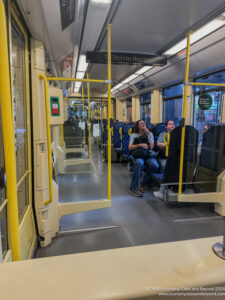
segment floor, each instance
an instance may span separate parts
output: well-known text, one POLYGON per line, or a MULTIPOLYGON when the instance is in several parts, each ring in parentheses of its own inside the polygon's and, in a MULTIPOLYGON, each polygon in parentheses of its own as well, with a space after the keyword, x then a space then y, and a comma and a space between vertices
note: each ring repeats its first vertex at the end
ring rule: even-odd
MULTIPOLYGON (((213 209, 213 204, 190 204, 180 203, 172 206, 168 206, 161 200, 154 197, 150 188, 142 198, 135 198, 128 193, 131 177, 131 173, 128 172, 126 163, 112 163, 112 207, 93 211, 64 216, 60 219, 60 231, 49 247, 37 249, 36 257, 42 257, 85 252, 133 246, 184 240, 222 235, 224 231, 224 219, 216 214, 213 209)), ((59 201, 64 202, 107 199, 107 163, 103 161, 102 154, 97 145, 94 145, 91 164, 72 167, 68 167, 66 175, 59 175, 58 179, 59 189, 59 201)))

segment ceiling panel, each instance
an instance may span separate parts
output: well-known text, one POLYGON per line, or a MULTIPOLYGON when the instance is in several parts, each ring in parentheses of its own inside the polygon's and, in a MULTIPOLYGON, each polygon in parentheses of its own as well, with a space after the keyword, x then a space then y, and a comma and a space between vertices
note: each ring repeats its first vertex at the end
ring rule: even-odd
MULTIPOLYGON (((225 3, 224 0, 152 0, 122 0, 112 22, 112 49, 116 51, 133 51, 143 53, 154 53, 165 47, 189 28, 204 18, 210 13, 216 9, 221 5, 225 3)), ((105 50, 107 46, 105 37, 103 44, 101 48, 105 50)))
MULTIPOLYGON (((225 0, 148 0, 121 0, 117 10, 112 20, 112 51, 118 51, 142 53, 156 53, 165 48, 191 27, 208 19, 211 15, 217 11, 221 11, 221 8, 225 6, 225 0)), ((112 65, 112 78, 113 82, 120 81, 131 74, 133 67, 129 66, 118 66, 112 65)), ((99 65, 93 65, 90 73, 93 77, 104 78, 107 76, 107 71, 99 65)), ((100 50, 107 51, 107 36, 105 35, 100 50)))
POLYGON ((61 19, 60 8, 59 1, 51 0, 42 0, 43 9, 45 17, 47 28, 49 34, 49 38, 54 56, 58 63, 62 61, 65 57, 73 52, 74 34, 74 28, 73 23, 68 26, 65 30, 62 30, 61 19))

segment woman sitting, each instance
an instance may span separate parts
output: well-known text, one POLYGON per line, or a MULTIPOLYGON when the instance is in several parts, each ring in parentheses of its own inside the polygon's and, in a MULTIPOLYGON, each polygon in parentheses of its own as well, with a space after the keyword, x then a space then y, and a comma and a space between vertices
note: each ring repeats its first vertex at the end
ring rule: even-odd
POLYGON ((146 128, 146 123, 142 120, 140 120, 135 123, 133 133, 130 137, 129 146, 129 151, 130 149, 134 158, 134 170, 131 183, 129 192, 134 196, 138 197, 142 197, 144 190, 144 186, 150 182, 150 178, 152 173, 156 173, 159 167, 158 163, 155 157, 151 157, 151 151, 148 151, 153 149, 154 145, 154 138, 152 133, 146 128), (147 168, 146 172, 147 171, 139 186, 139 182, 141 177, 141 172, 145 164, 147 168))

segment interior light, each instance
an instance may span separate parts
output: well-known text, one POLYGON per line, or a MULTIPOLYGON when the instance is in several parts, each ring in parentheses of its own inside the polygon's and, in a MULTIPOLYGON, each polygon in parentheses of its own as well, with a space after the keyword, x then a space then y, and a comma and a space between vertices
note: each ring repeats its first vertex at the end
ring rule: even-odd
POLYGON ((80 72, 85 72, 87 70, 88 64, 86 61, 86 56, 84 55, 80 55, 78 64, 78 68, 77 71, 80 72))
POLYGON ((145 66, 143 67, 137 71, 136 70, 135 74, 140 75, 146 72, 152 68, 154 67, 152 66, 145 66))
POLYGON ((111 0, 92 0, 90 1, 94 4, 103 5, 107 5, 111 3, 113 1, 111 0))
POLYGON ((177 53, 186 48, 187 43, 187 39, 186 38, 184 39, 183 40, 172 47, 162 54, 169 55, 173 55, 177 53))
POLYGON ((133 74, 129 76, 129 77, 122 81, 122 84, 125 84, 129 82, 138 76, 139 75, 133 74))
POLYGON ((191 43, 193 43, 197 41, 207 35, 211 33, 221 27, 225 24, 225 20, 218 19, 214 19, 216 20, 213 20, 197 30, 191 35, 191 43))
MULTIPOLYGON (((218 19, 215 19, 206 24, 194 32, 191 36, 190 44, 192 44, 197 41, 208 35, 219 28, 225 25, 225 20, 220 19, 216 18, 218 19)), ((187 44, 187 38, 184 39, 169 49, 165 52, 162 54, 169 55, 173 55, 177 53, 186 48, 187 44)))
POLYGON ((75 82, 75 86, 74 91, 75 89, 77 93, 78 92, 81 86, 82 82, 75 82))
POLYGON ((118 89, 124 85, 121 83, 117 84, 113 89, 114 90, 118 89))
POLYGON ((85 72, 77 72, 76 74, 76 78, 79 79, 83 79, 85 74, 85 72))

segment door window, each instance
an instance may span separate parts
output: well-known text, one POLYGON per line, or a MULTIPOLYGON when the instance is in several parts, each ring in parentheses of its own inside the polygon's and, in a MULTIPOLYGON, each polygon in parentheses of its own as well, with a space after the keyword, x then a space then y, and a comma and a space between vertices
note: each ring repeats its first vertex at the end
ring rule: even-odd
POLYGON ((12 90, 12 105, 15 136, 16 164, 17 188, 18 188, 17 193, 18 201, 19 217, 20 221, 29 203, 29 180, 27 180, 27 176, 30 176, 28 164, 29 159, 28 154, 28 121, 27 117, 29 112, 27 110, 27 103, 26 70, 26 43, 25 38, 22 32, 18 26, 16 22, 12 16, 11 29, 11 38, 12 42, 11 47, 11 62, 12 90))

